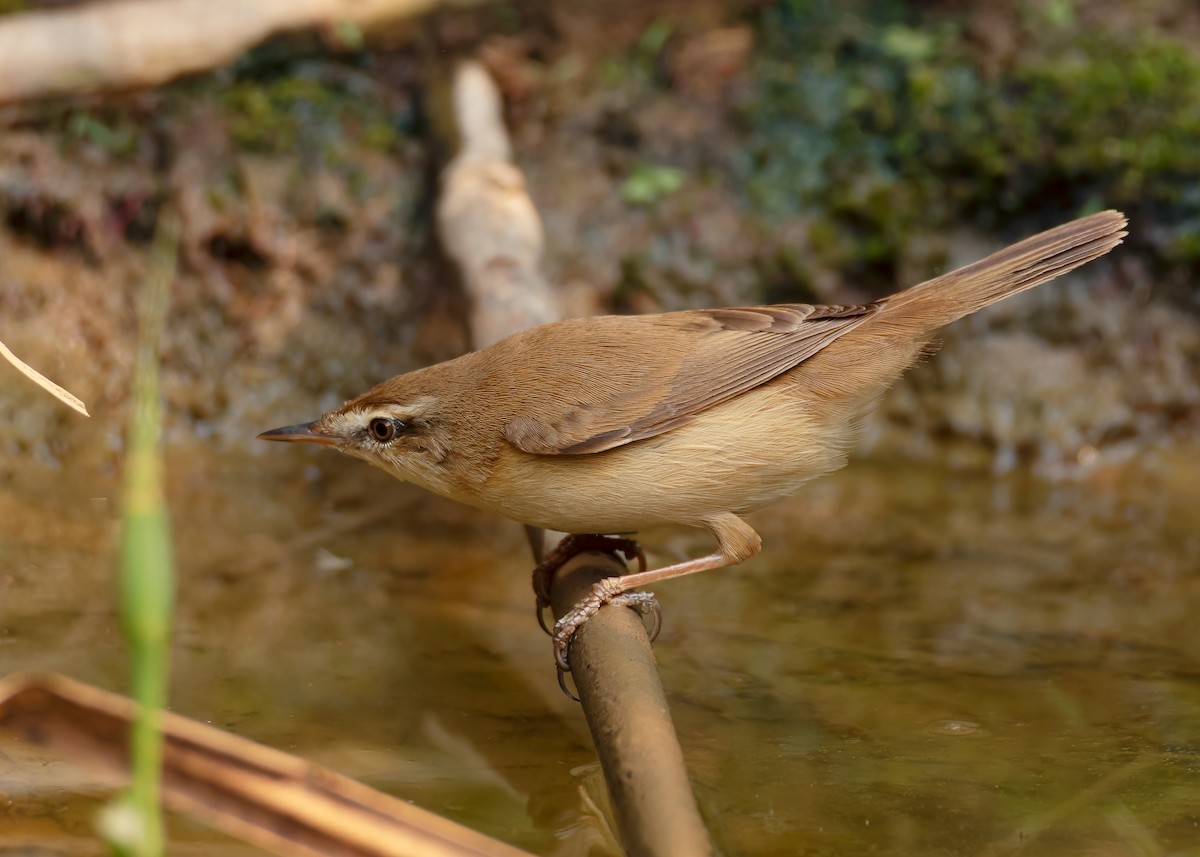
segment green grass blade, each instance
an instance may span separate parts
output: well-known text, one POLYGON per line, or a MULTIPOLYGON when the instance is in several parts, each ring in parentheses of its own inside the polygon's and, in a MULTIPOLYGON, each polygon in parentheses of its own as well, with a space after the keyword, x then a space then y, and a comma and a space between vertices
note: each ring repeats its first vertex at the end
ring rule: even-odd
POLYGON ((160 857, 164 846, 160 801, 162 742, 157 720, 167 698, 170 631, 174 599, 174 575, 168 509, 164 499, 159 376, 159 353, 170 284, 175 276, 180 224, 171 212, 163 212, 149 272, 138 299, 138 339, 134 375, 133 405, 126 454, 119 578, 122 624, 132 659, 132 693, 140 707, 131 735, 132 784, 128 794, 117 802, 102 823, 113 847, 136 857, 160 857))

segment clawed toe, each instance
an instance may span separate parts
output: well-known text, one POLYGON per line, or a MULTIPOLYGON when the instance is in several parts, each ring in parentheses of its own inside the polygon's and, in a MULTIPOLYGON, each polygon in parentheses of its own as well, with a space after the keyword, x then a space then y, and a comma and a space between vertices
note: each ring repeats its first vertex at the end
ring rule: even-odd
POLYGON ((558 683, 563 693, 571 700, 577 702, 581 702, 581 698, 574 693, 567 685, 566 678, 567 672, 560 667, 556 667, 556 671, 558 683))
POLYGON ((648 632, 652 642, 657 637, 662 625, 661 607, 651 593, 627 593, 620 577, 607 578, 594 585, 589 595, 578 603, 549 629, 546 620, 546 611, 550 604, 550 590, 554 574, 569 560, 580 553, 595 550, 624 556, 626 561, 637 559, 639 572, 644 572, 647 566, 646 557, 640 546, 632 539, 594 535, 568 535, 538 563, 533 572, 533 586, 536 596, 536 615, 540 627, 552 637, 559 684, 566 696, 578 701, 578 697, 568 689, 565 674, 570 671, 569 645, 578 629, 606 603, 630 607, 643 616, 653 616, 648 632))
POLYGON ((535 605, 535 614, 539 625, 544 632, 548 635, 553 635, 553 631, 546 621, 546 611, 550 609, 551 605, 548 601, 544 601, 538 596, 535 605))
POLYGON ((654 618, 648 631, 649 641, 654 642, 662 628, 662 611, 661 606, 653 593, 624 593, 613 598, 606 603, 632 608, 643 617, 650 615, 654 618))
POLYGON ((570 534, 564 538, 537 564, 532 573, 532 585, 537 599, 535 609, 539 626, 549 635, 554 635, 545 618, 545 610, 550 607, 550 591, 554 574, 569 560, 578 554, 593 550, 622 555, 627 562, 637 558, 639 571, 645 571, 647 565, 645 553, 636 541, 628 538, 585 534, 570 534))
POLYGON ((580 627, 599 611, 606 604, 629 607, 643 616, 652 615, 653 619, 649 633, 651 641, 657 638, 662 622, 661 607, 652 593, 630 593, 621 591, 620 578, 608 578, 597 583, 589 596, 581 601, 555 624, 553 636, 555 662, 560 672, 570 672, 569 652, 570 642, 580 627))

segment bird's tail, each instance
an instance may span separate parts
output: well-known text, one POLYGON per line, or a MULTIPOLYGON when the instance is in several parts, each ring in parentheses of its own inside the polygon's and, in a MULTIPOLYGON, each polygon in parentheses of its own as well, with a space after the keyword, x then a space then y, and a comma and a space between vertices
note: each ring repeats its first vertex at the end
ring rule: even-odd
POLYGON ((859 412, 927 351, 934 331, 978 309, 1062 275, 1114 249, 1126 234, 1126 218, 1118 211, 1105 211, 1056 227, 1001 250, 984 259, 885 298, 878 313, 828 345, 802 365, 804 371, 794 373, 795 383, 806 388, 807 396, 827 402, 823 410, 833 421, 859 412))
POLYGON ((1055 278, 1105 254, 1117 246, 1127 234, 1125 215, 1109 210, 1082 218, 1046 231, 1003 249, 979 261, 919 284, 887 298, 878 319, 913 327, 915 332, 930 332, 981 308, 1055 278))

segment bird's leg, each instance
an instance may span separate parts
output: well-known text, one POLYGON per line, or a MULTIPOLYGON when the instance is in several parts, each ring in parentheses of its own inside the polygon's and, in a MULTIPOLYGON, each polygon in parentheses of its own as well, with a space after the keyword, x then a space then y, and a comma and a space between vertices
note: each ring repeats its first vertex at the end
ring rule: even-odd
POLYGON ((602 580, 593 586, 591 594, 579 602, 555 624, 553 635, 555 659, 560 671, 569 671, 568 646, 576 631, 605 604, 619 604, 636 609, 643 614, 657 604, 650 593, 629 593, 631 589, 673 578, 744 562, 756 554, 761 546, 761 539, 752 527, 732 513, 725 513, 706 520, 705 525, 718 541, 718 551, 706 556, 655 569, 602 580))
POLYGON ((640 571, 644 572, 646 568, 645 554, 635 540, 631 539, 589 534, 569 534, 550 551, 543 556, 533 570, 532 583, 536 599, 536 613, 539 624, 548 635, 553 633, 547 626, 542 615, 550 603, 550 588, 554 574, 569 560, 580 553, 595 551, 624 555, 626 560, 638 559, 640 571))

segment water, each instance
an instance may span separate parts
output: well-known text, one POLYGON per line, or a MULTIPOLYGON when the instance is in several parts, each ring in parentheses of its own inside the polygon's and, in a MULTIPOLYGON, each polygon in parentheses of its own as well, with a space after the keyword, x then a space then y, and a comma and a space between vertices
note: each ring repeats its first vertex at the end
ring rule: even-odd
MULTIPOLYGON (((941 470, 926 464, 859 463, 754 518, 765 551, 748 565, 667 583, 660 588, 667 622, 655 648, 697 793, 719 844, 728 854, 1200 854, 1200 634, 1200 474, 1195 450, 1149 453, 1066 484, 941 470)), ((521 528, 405 487, 355 461, 307 450, 272 449, 259 455, 174 455, 169 462, 171 504, 181 568, 172 696, 174 710, 311 759, 539 854, 610 854, 602 788, 581 712, 556 689, 548 641, 533 621, 528 555, 521 528)), ((0 477, 0 670, 55 669, 110 688, 123 687, 125 664, 110 584, 118 486, 112 466, 99 460, 52 471, 18 464, 0 477)), ((90 817, 106 792, 88 773, 5 739, 0 746, 0 848, 41 846, 61 853, 102 853, 91 838, 90 817)), ((254 853, 184 821, 175 821, 176 853, 254 853)), ((707 550, 702 534, 655 533, 646 538, 652 562, 707 550)))

